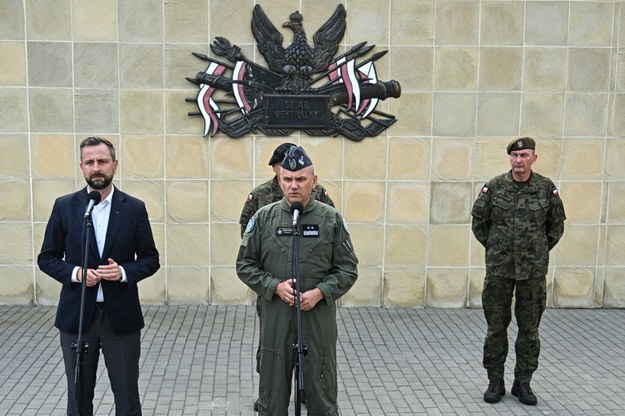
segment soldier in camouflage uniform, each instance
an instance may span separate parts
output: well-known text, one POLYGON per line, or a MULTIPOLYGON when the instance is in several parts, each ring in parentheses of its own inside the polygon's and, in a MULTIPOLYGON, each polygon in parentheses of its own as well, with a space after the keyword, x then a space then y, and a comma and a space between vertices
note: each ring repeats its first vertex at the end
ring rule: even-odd
POLYGON ((531 375, 537 369, 540 349, 539 324, 546 305, 546 277, 549 259, 549 252, 558 242, 563 234, 565 215, 563 205, 556 188, 551 180, 532 171, 532 166, 536 160, 535 141, 527 136, 512 141, 506 149, 510 157, 511 171, 490 180, 482 189, 472 209, 472 229, 476 238, 485 248, 486 275, 482 295, 483 311, 488 325, 484 346, 483 364, 488 373, 489 385, 484 395, 484 401, 491 403, 499 402, 505 393, 504 374, 504 365, 508 350, 507 328, 511 320, 511 308, 513 295, 515 299, 515 314, 518 330, 515 346, 516 358, 514 381, 511 391, 523 404, 536 405, 537 399, 530 386, 531 375))
POLYGON ((242 239, 236 263, 238 277, 260 296, 262 304, 260 345, 261 351, 258 409, 260 416, 287 416, 294 368, 295 288, 293 269, 293 236, 296 229, 293 225, 292 203, 301 203, 303 207, 299 222, 298 253, 300 261, 299 283, 301 303, 302 341, 308 348, 302 364, 303 385, 307 398, 307 415, 338 416, 336 356, 337 331, 336 314, 336 301, 350 289, 357 279, 357 260, 345 221, 335 209, 311 198, 312 190, 317 181, 312 163, 302 148, 293 146, 284 159, 280 176, 284 197, 278 202, 260 208, 249 221, 242 239))
MULTIPOLYGON (((240 217, 241 235, 242 237, 249 220, 260 207, 282 200, 283 194, 278 181, 278 176, 281 163, 287 150, 295 144, 289 143, 283 143, 275 149, 269 161, 269 163, 276 175, 270 180, 254 188, 248 196, 243 208, 240 217)), ((335 206, 326 189, 322 185, 317 184, 312 193, 312 198, 319 201, 327 204, 333 207, 335 206)))

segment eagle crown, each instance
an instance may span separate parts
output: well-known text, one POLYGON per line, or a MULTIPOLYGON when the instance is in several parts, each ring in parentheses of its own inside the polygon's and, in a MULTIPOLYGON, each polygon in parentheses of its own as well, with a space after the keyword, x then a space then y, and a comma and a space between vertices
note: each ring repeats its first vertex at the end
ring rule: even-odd
POLYGON ((298 12, 300 11, 295 11, 295 12, 290 14, 290 21, 294 23, 301 23, 303 19, 303 16, 298 12))

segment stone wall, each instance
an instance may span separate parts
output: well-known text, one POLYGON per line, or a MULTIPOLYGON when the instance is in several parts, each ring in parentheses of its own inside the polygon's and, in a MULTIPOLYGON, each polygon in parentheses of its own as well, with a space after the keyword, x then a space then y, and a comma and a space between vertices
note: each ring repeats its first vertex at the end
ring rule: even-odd
MULTIPOLYGON (((388 52, 377 64, 379 78, 401 82, 402 97, 382 102, 379 109, 397 116, 398 122, 380 136, 356 142, 338 137, 313 137, 296 133, 287 139, 302 145, 313 159, 319 178, 349 223, 361 267, 357 285, 342 300, 343 305, 422 307, 480 307, 484 251, 470 233, 470 208, 485 180, 509 169, 505 146, 517 135, 532 135, 538 140, 536 171, 551 177, 559 187, 568 216, 564 238, 552 252, 549 276, 549 307, 621 307, 625 305, 625 8, 621 1, 345 0, 348 27, 340 51, 362 41, 388 52)), ((241 46, 247 56, 264 65, 254 45, 250 25, 253 4, 260 3, 278 28, 295 9, 302 13, 309 40, 340 2, 333 0, 2 0, 0 10, 0 303, 53 304, 58 300, 59 284, 38 270, 35 263, 54 198, 85 186, 78 164, 77 144, 88 135, 104 135, 117 145, 120 162, 116 186, 146 201, 161 255, 162 270, 139 286, 145 303, 253 303, 254 295, 236 278, 234 263, 239 243, 238 215, 249 190, 273 176, 267 162, 273 149, 287 138, 250 135, 235 140, 221 134, 209 139, 202 137, 203 121, 186 115, 197 109, 184 98, 195 98, 197 87, 185 80, 206 66, 190 52, 209 54, 208 44, 219 35, 241 46)), ((292 36, 285 31, 285 46, 292 36)))

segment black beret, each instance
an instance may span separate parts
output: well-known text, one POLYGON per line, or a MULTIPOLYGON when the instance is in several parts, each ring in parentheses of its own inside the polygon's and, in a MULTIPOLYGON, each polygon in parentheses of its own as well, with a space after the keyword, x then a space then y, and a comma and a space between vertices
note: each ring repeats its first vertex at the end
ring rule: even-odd
POLYGON ((508 144, 507 149, 507 154, 509 154, 513 151, 521 150, 526 149, 531 149, 535 150, 536 144, 535 140, 529 137, 521 137, 513 140, 508 144))
POLYGON ((312 162, 302 147, 300 147, 293 145, 288 150, 281 165, 285 169, 291 171, 297 171, 312 165, 312 162))
POLYGON ((270 159, 268 164, 271 165, 282 162, 284 158, 286 153, 291 146, 295 146, 295 144, 291 143, 284 143, 280 145, 279 145, 274 151, 270 159))

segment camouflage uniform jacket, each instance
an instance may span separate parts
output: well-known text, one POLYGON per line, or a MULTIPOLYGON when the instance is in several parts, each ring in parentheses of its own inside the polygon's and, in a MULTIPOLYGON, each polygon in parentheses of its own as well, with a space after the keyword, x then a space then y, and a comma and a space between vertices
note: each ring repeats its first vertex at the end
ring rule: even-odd
MULTIPOLYGON (((249 220, 260 207, 279 201, 283 198, 283 193, 278 183, 278 179, 275 175, 274 178, 254 188, 248 196, 243 208, 240 217, 241 235, 242 237, 249 220)), ((334 204, 325 188, 319 184, 312 191, 312 198, 319 201, 334 207, 334 204)))
POLYGON ((549 260, 549 252, 563 236, 565 215, 564 208, 556 187, 550 179, 533 172, 525 185, 520 187, 513 181, 511 171, 490 180, 483 188, 473 206, 472 213, 472 230, 476 238, 486 248, 486 275, 522 280, 546 276, 549 260))

